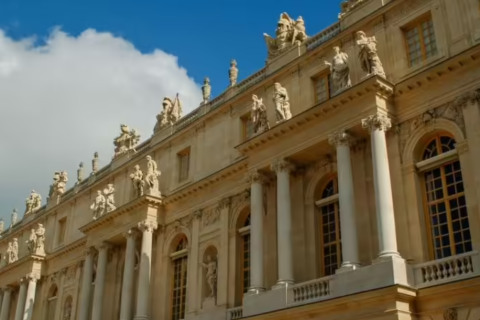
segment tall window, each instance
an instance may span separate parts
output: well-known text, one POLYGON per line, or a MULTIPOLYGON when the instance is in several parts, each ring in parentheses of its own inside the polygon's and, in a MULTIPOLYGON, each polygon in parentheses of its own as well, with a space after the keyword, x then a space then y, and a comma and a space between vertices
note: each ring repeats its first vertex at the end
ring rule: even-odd
POLYGON ((57 244, 59 245, 63 245, 65 237, 66 229, 66 218, 65 218, 58 221, 58 240, 57 244))
POLYGON ((336 179, 331 179, 326 185, 322 191, 322 199, 315 202, 320 211, 319 217, 320 239, 322 273, 324 276, 333 275, 340 266, 342 262, 341 243, 341 235, 339 215, 338 188, 336 179))
POLYGON ((50 287, 47 300, 47 315, 46 319, 53 319, 55 318, 55 314, 58 295, 58 287, 54 284, 50 287))
POLYGON ((171 255, 173 264, 172 294, 172 298, 171 317, 172 320, 179 320, 185 318, 186 301, 187 281, 187 264, 188 260, 187 251, 187 238, 182 238, 177 245, 175 249, 175 252, 171 255))
POLYGON ((430 249, 431 257, 435 259, 439 259, 467 252, 472 251, 472 243, 469 225, 461 168, 455 148, 455 140, 448 136, 437 136, 428 143, 423 153, 423 161, 417 164, 418 169, 423 172, 424 188, 426 212, 426 223, 431 244, 430 249), (427 168, 422 171, 422 167, 427 168))
POLYGON ((245 116, 244 115, 241 119, 242 123, 242 141, 245 141, 252 137, 254 132, 253 131, 253 122, 252 122, 249 114, 245 116))
POLYGON ((318 104, 325 101, 329 99, 330 95, 329 88, 329 75, 325 74, 314 79, 314 87, 315 99, 315 103, 318 104))
POLYGON ((405 28, 404 30, 407 48, 408 58, 410 66, 414 66, 437 54, 437 48, 433 22, 430 16, 416 21, 405 28))
POLYGON ((238 229, 241 237, 241 265, 242 287, 243 293, 247 292, 250 286, 250 213, 246 218, 243 224, 242 228, 238 229))
POLYGON ((189 174, 190 156, 190 148, 188 148, 177 154, 178 155, 179 171, 179 182, 182 182, 188 179, 189 174))

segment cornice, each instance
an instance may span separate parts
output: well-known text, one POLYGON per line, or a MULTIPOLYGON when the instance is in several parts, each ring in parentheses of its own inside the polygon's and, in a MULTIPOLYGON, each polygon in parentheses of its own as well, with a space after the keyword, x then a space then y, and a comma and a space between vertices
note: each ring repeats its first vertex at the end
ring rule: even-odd
POLYGON ((436 64, 425 70, 400 82, 396 83, 395 88, 395 98, 402 98, 411 94, 417 94, 419 90, 424 90, 424 87, 433 83, 443 80, 450 75, 470 67, 474 63, 478 63, 478 59, 480 56, 480 44, 473 47, 453 57, 443 59, 438 61, 436 64))
POLYGON ((393 95, 394 89, 394 85, 387 80, 377 76, 373 76, 346 90, 338 95, 299 114, 288 120, 283 122, 235 147, 239 151, 243 154, 246 155, 261 147, 271 143, 276 143, 279 139, 287 134, 299 131, 306 124, 330 115, 337 112, 341 109, 352 105, 358 100, 368 95, 375 95, 388 100, 393 95))
POLYGON ((33 255, 27 255, 12 263, 8 264, 2 268, 0 270, 0 276, 5 273, 9 271, 17 268, 20 266, 30 262, 41 262, 45 260, 45 256, 33 255))
POLYGON ((85 237, 82 238, 77 240, 67 245, 63 246, 52 252, 48 254, 47 255, 45 260, 48 261, 54 260, 59 258, 64 255, 65 255, 70 252, 77 250, 79 248, 84 248, 86 245, 87 241, 85 237))
POLYGON ((78 229, 86 235, 92 231, 112 222, 115 218, 139 208, 147 206, 150 207, 158 208, 163 205, 163 199, 147 195, 141 197, 127 203, 113 211, 105 214, 99 218, 90 222, 83 226, 78 229))
POLYGON ((168 205, 181 200, 187 197, 202 191, 204 189, 213 185, 217 184, 223 180, 237 173, 246 171, 248 166, 247 160, 244 158, 239 160, 231 165, 212 174, 198 181, 176 190, 175 190, 164 199, 164 204, 168 205))

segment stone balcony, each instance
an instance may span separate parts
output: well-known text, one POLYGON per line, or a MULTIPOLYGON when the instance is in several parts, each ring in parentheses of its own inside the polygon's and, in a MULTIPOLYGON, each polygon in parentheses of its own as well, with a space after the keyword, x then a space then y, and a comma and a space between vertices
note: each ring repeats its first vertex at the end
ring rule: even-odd
POLYGON ((420 289, 480 276, 480 254, 476 251, 443 259, 417 264, 409 264, 399 257, 375 262, 371 265, 352 271, 339 272, 335 275, 312 280, 278 289, 271 290, 257 295, 244 296, 244 306, 228 309, 226 317, 227 320, 234 320, 256 315, 332 299, 395 285, 400 285, 416 289, 420 289))

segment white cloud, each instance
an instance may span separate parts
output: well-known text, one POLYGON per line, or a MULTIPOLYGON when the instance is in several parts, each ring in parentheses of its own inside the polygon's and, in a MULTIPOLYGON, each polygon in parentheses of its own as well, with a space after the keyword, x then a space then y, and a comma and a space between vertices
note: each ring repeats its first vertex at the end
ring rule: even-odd
POLYGON ((77 37, 71 36, 56 28, 43 45, 35 46, 33 38, 19 41, 12 40, 0 29, 0 217, 5 217, 8 226, 12 208, 16 207, 21 215, 25 207, 24 201, 32 188, 40 192, 44 202, 54 171, 68 170, 70 178, 69 187, 75 180, 79 162, 83 161, 88 175, 93 152, 99 151, 101 167, 108 163, 113 153, 113 138, 119 134, 119 124, 124 123, 139 131, 143 141, 150 137, 164 96, 173 96, 179 92, 186 113, 198 106, 201 99, 201 92, 198 85, 187 75, 187 71, 179 65, 176 57, 159 50, 144 55, 130 43, 109 33, 100 33, 93 30, 87 30, 77 37))

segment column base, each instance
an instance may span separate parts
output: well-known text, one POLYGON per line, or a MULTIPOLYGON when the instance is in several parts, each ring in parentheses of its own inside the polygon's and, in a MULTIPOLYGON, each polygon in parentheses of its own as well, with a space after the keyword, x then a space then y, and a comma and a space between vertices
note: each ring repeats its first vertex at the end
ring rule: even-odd
POLYGON ((265 292, 265 288, 261 287, 250 287, 246 293, 243 295, 246 295, 247 296, 261 294, 259 293, 265 292))
POLYGON ((278 283, 272 287, 272 290, 281 289, 282 289, 295 284, 296 283, 292 280, 286 280, 280 279, 276 282, 278 283))
POLYGON ((342 263, 341 267, 335 271, 335 274, 357 270, 357 269, 361 268, 361 265, 359 263, 345 262, 343 263, 342 263))
POLYGON ((376 259, 372 261, 375 263, 387 261, 394 259, 392 258, 397 258, 402 259, 402 258, 398 252, 392 251, 382 251, 384 252, 380 252, 376 259))
POLYGON ((151 319, 147 316, 141 315, 143 316, 134 316, 134 318, 132 319, 137 320, 149 320, 151 319))

